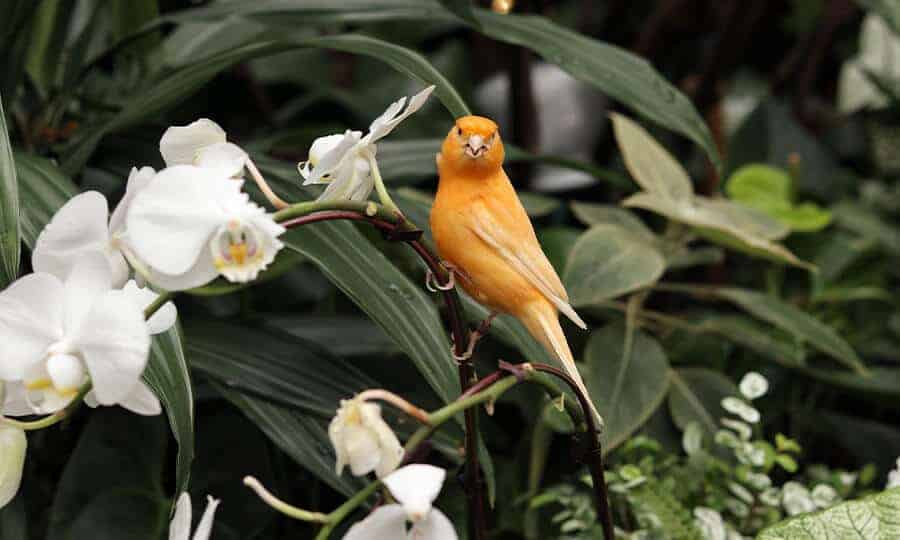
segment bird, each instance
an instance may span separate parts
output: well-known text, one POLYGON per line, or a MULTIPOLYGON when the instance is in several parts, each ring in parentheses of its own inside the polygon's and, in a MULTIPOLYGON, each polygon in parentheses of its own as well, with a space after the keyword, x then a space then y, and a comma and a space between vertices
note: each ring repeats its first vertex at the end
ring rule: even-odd
MULTIPOLYGON (((447 135, 436 158, 439 177, 437 191, 430 214, 430 225, 437 252, 455 277, 455 281, 474 299, 488 308, 491 314, 485 322, 489 325, 494 316, 501 313, 510 315, 519 320, 533 337, 559 361, 587 399, 597 420, 602 421, 578 370, 559 320, 560 312, 583 330, 588 327, 570 304, 564 285, 541 248, 530 220, 503 168, 505 153, 497 124, 489 118, 478 116, 465 116, 457 119, 447 135)), ((475 345, 470 341, 468 354, 475 345)))

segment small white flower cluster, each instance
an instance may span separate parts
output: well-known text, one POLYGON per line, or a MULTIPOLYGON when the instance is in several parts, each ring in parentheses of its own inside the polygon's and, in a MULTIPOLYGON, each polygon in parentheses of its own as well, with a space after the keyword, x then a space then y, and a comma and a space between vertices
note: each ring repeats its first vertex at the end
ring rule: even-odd
POLYGON ((415 464, 397 468, 402 462, 404 451, 396 435, 382 418, 380 406, 358 396, 348 400, 342 400, 336 415, 329 425, 329 435, 337 456, 336 471, 339 475, 348 464, 354 476, 363 476, 373 472, 381 479, 398 503, 381 506, 363 520, 352 526, 345 536, 344 540, 373 540, 387 538, 418 540, 457 540, 457 535, 452 524, 444 514, 431 506, 440 492, 446 474, 444 470, 430 465, 415 464), (407 533, 407 521, 413 524, 407 533))
POLYGON ((733 449, 738 460, 745 465, 760 467, 764 465, 766 458, 766 454, 764 448, 752 442, 753 429, 751 424, 757 424, 761 418, 760 412, 749 403, 763 396, 768 392, 768 382, 761 374, 754 372, 749 372, 742 379, 739 385, 741 397, 733 396, 724 397, 721 402, 722 408, 740 418, 740 420, 729 418, 720 419, 721 424, 726 428, 718 431, 715 437, 716 443, 733 449))
POLYGON ((744 537, 734 529, 731 525, 726 523, 719 512, 713 509, 705 507, 696 507, 693 512, 695 526, 700 532, 705 540, 742 540, 744 537))

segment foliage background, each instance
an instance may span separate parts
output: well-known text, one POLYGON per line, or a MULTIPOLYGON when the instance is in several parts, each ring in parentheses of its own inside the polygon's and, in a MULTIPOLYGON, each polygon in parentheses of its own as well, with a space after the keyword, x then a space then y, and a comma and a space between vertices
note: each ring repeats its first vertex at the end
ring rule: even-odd
MULTIPOLYGON (((615 466, 616 447, 639 431, 678 451, 683 427, 692 419, 714 432, 721 398, 747 370, 758 370, 771 380, 772 392, 761 404, 765 434, 785 433, 802 442, 804 462, 854 470, 873 462, 883 476, 900 453, 896 400, 900 394, 900 317, 897 313, 900 190, 896 186, 897 108, 842 117, 834 108, 839 66, 855 52, 864 7, 848 0, 734 1, 517 1, 514 16, 500 16, 459 1, 403 0, 178 2, 167 0, 6 0, 0 30, 0 88, 12 160, 2 157, 3 284, 29 268, 27 248, 54 211, 77 190, 96 189, 116 200, 132 165, 162 166, 157 143, 165 127, 209 116, 255 157, 285 198, 309 198, 294 169, 315 137, 349 128, 361 129, 391 101, 434 81, 440 96, 379 147, 379 162, 404 211, 423 228, 436 180, 432 157, 453 116, 469 110, 498 118, 509 150, 509 172, 529 209, 545 249, 591 322, 591 333, 569 333, 610 427, 604 443, 615 466), (614 110, 636 116, 689 169, 697 194, 716 195, 741 164, 766 163, 791 175, 795 199, 831 210, 831 223, 819 232, 791 234, 783 243, 799 257, 818 266, 818 274, 761 260, 707 241, 662 258, 644 240, 666 242, 667 220, 648 212, 626 214, 614 207, 637 190, 623 164, 607 117, 614 110), (635 305, 636 354, 623 354, 625 303, 635 305), (661 278, 663 283, 696 285, 636 292, 661 278), (869 375, 845 367, 864 362, 869 375)), ((458 388, 437 306, 424 290, 422 271, 410 254, 367 229, 337 222, 290 232, 285 252, 262 284, 244 289, 221 283, 178 299, 182 328, 157 340, 148 379, 167 405, 168 418, 141 419, 116 411, 83 411, 61 427, 31 435, 24 487, 14 503, 0 512, 0 538, 160 538, 167 526, 172 494, 189 483, 195 502, 209 492, 224 500, 213 538, 306 538, 312 529, 278 516, 241 485, 243 475, 254 474, 280 496, 308 509, 331 509, 358 484, 347 476, 336 478, 324 428, 339 400, 365 387, 388 387, 430 408, 453 396, 458 388)), ((510 393, 483 422, 498 502, 492 525, 498 538, 522 538, 527 496, 539 487, 573 479, 579 472, 537 392, 510 393)), ((544 361, 545 355, 512 320, 500 320, 478 355, 482 374, 493 369, 496 359, 544 361)), ((450 430, 435 440, 436 460, 451 468, 459 464, 460 433, 450 430)), ((464 507, 460 485, 450 481, 440 506, 458 517, 464 507)), ((888 2, 869 5, 898 20, 888 2)), ((473 322, 484 313, 469 303, 473 322)))

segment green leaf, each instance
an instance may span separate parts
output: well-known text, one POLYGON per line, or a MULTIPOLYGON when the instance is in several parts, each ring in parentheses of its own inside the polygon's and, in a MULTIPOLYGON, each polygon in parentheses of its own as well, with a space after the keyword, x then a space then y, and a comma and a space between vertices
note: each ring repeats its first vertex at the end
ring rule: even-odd
POLYGON ((669 364, 659 343, 652 337, 638 330, 634 331, 629 354, 625 354, 627 349, 625 325, 614 323, 592 333, 584 353, 586 366, 585 381, 597 407, 607 424, 603 434, 605 453, 616 447, 643 424, 664 400, 669 386, 669 364))
POLYGON ((180 329, 176 325, 167 331, 153 337, 151 351, 148 363, 143 375, 144 380, 153 390, 165 408, 173 435, 178 445, 176 467, 175 494, 188 490, 191 467, 194 457, 194 400, 191 380, 183 349, 180 329))
POLYGON ((719 419, 727 415, 720 403, 724 397, 738 395, 739 391, 734 383, 719 372, 704 368, 683 368, 670 370, 671 388, 668 399, 668 407, 673 420, 679 429, 683 430, 692 422, 698 423, 711 440, 719 428, 719 419))
POLYGON ((805 365, 805 351, 802 345, 789 340, 762 326, 750 318, 736 315, 724 315, 719 314, 708 317, 698 324, 701 331, 709 331, 722 336, 759 354, 787 367, 800 367, 805 365))
POLYGON ((349 497, 363 486, 362 480, 352 477, 346 469, 340 478, 335 472, 336 458, 332 447, 329 442, 327 430, 323 420, 303 413, 273 404, 263 399, 244 394, 216 383, 216 388, 226 399, 237 407, 272 440, 272 442, 296 462, 337 491, 349 497))
POLYGON ((49 160, 26 153, 15 152, 15 161, 19 184, 20 210, 20 223, 22 239, 29 248, 33 248, 37 237, 59 208, 78 193, 78 188, 64 173, 49 160))
POLYGON ((794 205, 792 201, 792 180, 786 172, 766 165, 754 164, 742 167, 731 176, 726 183, 726 191, 731 199, 766 213, 777 220, 787 225, 791 230, 801 232, 814 232, 822 229, 830 223, 832 214, 811 203, 794 205))
POLYGON ((656 242, 656 236, 646 224, 632 212, 617 206, 587 203, 573 201, 570 206, 576 218, 584 224, 590 226, 601 224, 611 224, 620 226, 635 234, 642 236, 649 242, 656 242))
POLYGON ((830 370, 809 368, 802 370, 805 374, 838 387, 853 391, 862 396, 875 398, 880 397, 896 398, 900 397, 900 368, 894 367, 871 367, 869 375, 865 376, 843 370, 830 370))
POLYGON ((102 540, 138 540, 161 537, 168 524, 170 501, 164 497, 161 481, 166 442, 164 422, 158 417, 142 417, 117 407, 109 408, 102 407, 90 413, 91 417, 67 463, 55 495, 49 519, 47 540, 80 540, 86 538, 102 540))
POLYGON ((210 320, 193 322, 187 326, 186 346, 191 362, 191 367, 202 372, 208 377, 227 387, 304 413, 330 419, 340 405, 340 400, 349 398, 365 389, 379 386, 376 382, 363 374, 351 364, 332 355, 317 345, 274 330, 259 330, 240 324, 210 320))
POLYGON ((42 3, 31 0, 7 0, 3 6, 3 16, 0 20, 0 51, 4 51, 0 58, 0 95, 7 96, 15 96, 23 73, 29 45, 32 24, 30 20, 34 12, 42 3))
POLYGON ((701 146, 717 169, 721 171, 721 160, 709 130, 705 123, 688 98, 661 76, 646 60, 615 46, 595 40, 560 26, 541 16, 502 15, 478 8, 475 13, 481 24, 480 31, 494 39, 531 49, 550 62, 557 64, 576 78, 594 86, 649 120, 686 136, 701 146))
POLYGON ((558 199, 544 195, 526 192, 522 192, 518 194, 520 200, 528 215, 533 218, 544 217, 552 213, 560 207, 561 203, 558 199))
POLYGON ((21 247, 19 193, 15 162, 9 137, 3 105, 2 96, 0 96, 0 289, 4 288, 10 283, 15 280, 18 274, 21 247))
POLYGON ((618 225, 603 224, 594 226, 582 235, 574 246, 564 274, 564 278, 573 306, 593 305, 648 286, 656 282, 662 275, 665 269, 665 258, 652 244, 648 244, 643 238, 618 225))
POLYGON ((442 5, 449 11, 453 13, 465 21, 473 25, 477 28, 480 24, 474 14, 471 0, 439 0, 442 5))
POLYGON ((120 112, 102 123, 84 130, 85 135, 77 139, 66 150, 64 157, 64 169, 71 174, 80 171, 87 162, 101 139, 108 134, 136 124, 153 117, 182 101, 208 82, 218 73, 238 63, 252 59, 305 48, 325 48, 373 57, 390 65, 399 71, 423 83, 437 85, 435 93, 454 116, 463 116, 469 114, 469 109, 458 93, 444 76, 429 63, 427 59, 415 51, 384 41, 361 35, 346 34, 293 40, 279 40, 257 41, 202 59, 173 71, 146 86, 146 90, 138 94, 124 104, 120 112))
POLYGON ((877 241, 885 251, 896 256, 900 255, 900 228, 891 225, 886 222, 874 211, 859 204, 847 201, 843 201, 834 206, 832 210, 835 220, 841 227, 854 232, 864 237, 877 241))
POLYGON ((687 172, 679 162, 641 126, 629 118, 614 112, 611 117, 616 140, 621 151, 627 167, 633 178, 645 192, 656 195, 665 200, 682 203, 690 202, 694 194, 692 182, 687 172))
POLYGON ((551 227, 537 230, 537 236, 542 249, 556 271, 560 276, 564 273, 571 251, 575 244, 582 234, 581 230, 571 227, 551 227))
POLYGON ((845 502, 822 511, 801 515, 787 520, 763 530, 757 538, 761 540, 796 540, 830 538, 869 540, 883 540, 900 537, 900 522, 897 518, 900 513, 900 488, 895 488, 858 500, 845 502))
POLYGON ((806 343, 860 373, 866 373, 867 369, 853 349, 834 329, 794 306, 768 295, 744 289, 732 288, 715 289, 715 296, 729 301, 756 317, 769 323, 789 333, 799 340, 806 343))
POLYGON ((399 350, 395 343, 375 324, 367 318, 345 315, 293 314, 288 315, 272 314, 265 314, 261 322, 265 328, 273 328, 305 341, 313 342, 333 354, 341 357, 386 355, 397 354, 399 350), (354 339, 346 339, 349 334, 354 339))

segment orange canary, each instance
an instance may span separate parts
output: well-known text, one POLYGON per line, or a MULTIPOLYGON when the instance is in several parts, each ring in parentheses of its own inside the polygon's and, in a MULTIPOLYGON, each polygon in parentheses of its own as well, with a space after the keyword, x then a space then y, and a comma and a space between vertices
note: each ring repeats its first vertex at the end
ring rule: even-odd
POLYGON ((503 168, 504 149, 496 123, 485 117, 467 116, 458 119, 448 134, 436 159, 439 173, 439 185, 430 216, 431 229, 440 256, 452 265, 457 281, 470 296, 496 313, 510 314, 520 320, 534 338, 559 360, 584 394, 588 394, 558 319, 559 311, 584 330, 587 326, 568 302, 568 295, 559 277, 541 249, 529 218, 503 168))

